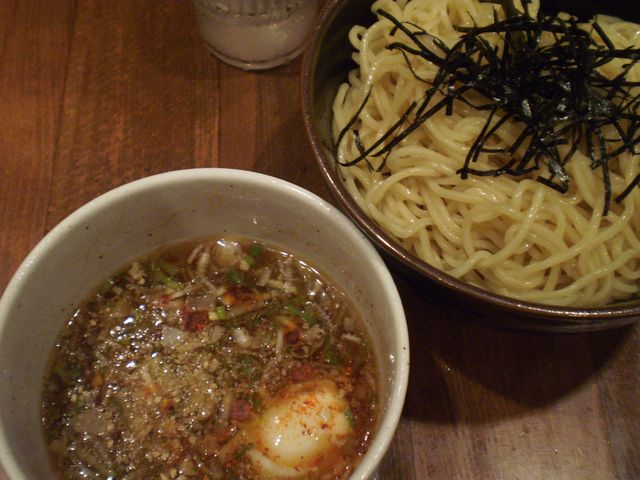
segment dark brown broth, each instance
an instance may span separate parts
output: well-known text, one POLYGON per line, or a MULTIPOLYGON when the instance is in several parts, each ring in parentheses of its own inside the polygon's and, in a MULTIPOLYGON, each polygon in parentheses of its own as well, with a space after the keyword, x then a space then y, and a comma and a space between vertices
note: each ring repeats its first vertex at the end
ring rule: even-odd
POLYGON ((373 356, 356 311, 342 293, 314 268, 278 248, 250 240, 226 237, 188 242, 154 252, 111 278, 86 301, 60 333, 45 382, 42 407, 43 425, 55 471, 64 479, 258 479, 250 451, 261 447, 250 443, 254 426, 264 420, 262 414, 297 388, 311 389, 327 384, 347 407, 341 413, 350 425, 349 434, 340 436, 341 448, 324 452, 301 479, 347 478, 366 449, 375 422, 377 398, 373 356))

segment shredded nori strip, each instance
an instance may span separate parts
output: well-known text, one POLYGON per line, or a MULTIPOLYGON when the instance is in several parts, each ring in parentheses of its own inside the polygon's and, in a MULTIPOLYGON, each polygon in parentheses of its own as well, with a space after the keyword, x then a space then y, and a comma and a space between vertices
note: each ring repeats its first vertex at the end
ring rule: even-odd
MULTIPOLYGON (((501 20, 495 11, 493 23, 484 27, 456 28, 463 34, 451 49, 423 29, 409 22, 401 22, 383 9, 376 12, 393 23, 392 35, 401 30, 412 43, 392 42, 386 48, 399 51, 416 79, 429 84, 422 99, 411 104, 398 121, 374 143, 368 147, 363 144, 358 129, 359 117, 370 97, 370 90, 356 113, 337 136, 337 147, 348 133, 354 135, 360 156, 339 164, 350 167, 364 160, 372 170, 371 158, 383 158, 375 170, 382 171, 392 149, 442 107, 449 116, 456 103, 461 102, 475 109, 489 111, 486 123, 470 149, 458 174, 464 179, 470 175, 495 176, 506 174, 516 177, 530 176, 537 172, 536 180, 562 193, 567 193, 570 180, 566 166, 580 146, 588 153, 592 169, 601 169, 605 190, 604 216, 608 213, 612 194, 608 162, 626 151, 637 156, 640 139, 640 87, 640 83, 627 80, 627 73, 640 59, 640 48, 617 49, 597 22, 590 23, 593 33, 581 28, 577 17, 539 14, 534 17, 530 14, 527 1, 523 2, 523 12, 519 11, 511 0, 489 1, 501 6, 505 18, 501 20), (504 148, 491 147, 490 139, 506 120, 523 125, 521 133, 511 146, 504 148), (433 80, 428 82, 418 76, 409 62, 411 56, 418 56, 436 65, 438 70, 433 80), (483 170, 472 167, 482 153, 491 153, 504 164, 495 169, 483 170), (597 70, 616 59, 625 60, 621 73, 611 80, 597 70), (501 49, 482 37, 486 34, 498 34, 505 41, 501 49), (473 104, 466 96, 471 92, 480 93, 487 101, 479 105, 473 104), (431 37, 434 48, 430 49, 420 38, 431 37), (563 145, 569 145, 568 152, 563 156, 558 149, 563 145), (513 156, 522 146, 524 151, 519 160, 513 156), (542 41, 542 35, 553 36, 553 42, 542 41), (547 165, 548 176, 539 172, 542 165, 547 165), (431 105, 437 93, 443 98, 431 105), (605 131, 616 132, 606 136, 605 131)), ((640 182, 639 174, 614 200, 621 203, 640 182)))

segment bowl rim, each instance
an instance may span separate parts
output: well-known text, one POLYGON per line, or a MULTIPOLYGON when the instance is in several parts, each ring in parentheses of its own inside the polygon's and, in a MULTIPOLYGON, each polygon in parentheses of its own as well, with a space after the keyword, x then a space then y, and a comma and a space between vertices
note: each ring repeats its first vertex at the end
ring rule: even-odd
MULTIPOLYGON (((543 318, 560 324, 560 317, 565 326, 569 324, 577 328, 590 324, 593 319, 600 321, 615 320, 617 326, 632 322, 640 317, 640 301, 635 300, 602 306, 586 306, 582 307, 558 306, 519 300, 485 290, 458 279, 422 260, 404 248, 374 221, 366 215, 347 191, 335 166, 335 161, 315 128, 314 113, 315 92, 314 84, 321 47, 331 23, 340 13, 341 9, 349 0, 328 0, 319 14, 316 24, 303 55, 301 77, 301 85, 302 113, 305 130, 323 177, 328 184, 332 195, 338 202, 340 206, 355 223, 374 243, 384 253, 400 264, 439 286, 484 305, 496 307, 507 312, 516 312, 531 317, 543 318)), ((595 329, 606 328, 598 325, 595 329)), ((345 45, 349 41, 345 37, 345 45)))
MULTIPOLYGON (((205 181, 252 184, 267 191, 278 190, 312 211, 325 216, 329 222, 345 231, 365 253, 372 271, 385 286, 385 294, 393 320, 392 324, 396 331, 396 341, 391 346, 393 351, 388 352, 393 378, 388 393, 388 402, 385 410, 381 411, 376 435, 355 471, 350 480, 363 480, 372 476, 389 447, 401 417, 408 385, 410 359, 408 329, 403 304, 392 276, 378 252, 362 232, 340 211, 314 193, 286 180, 253 171, 227 168, 191 168, 161 173, 131 181, 105 192, 79 207, 62 220, 40 239, 15 271, 0 298, 0 339, 10 322, 9 312, 19 297, 24 283, 28 281, 30 268, 57 246, 65 242, 66 235, 97 213, 112 205, 122 198, 146 190, 163 189, 176 184, 205 181)), ((3 421, 0 421, 0 462, 10 479, 26 479, 23 469, 13 457, 3 421)))

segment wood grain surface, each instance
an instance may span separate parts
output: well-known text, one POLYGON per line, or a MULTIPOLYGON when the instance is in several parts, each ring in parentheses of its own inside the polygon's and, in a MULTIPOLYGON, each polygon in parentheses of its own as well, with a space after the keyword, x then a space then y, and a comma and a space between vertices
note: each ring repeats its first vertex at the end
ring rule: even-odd
MULTIPOLYGON (((300 61, 263 73, 248 73, 229 67, 206 53, 198 34, 190 1, 125 0, 1 0, 0 9, 0 292, 4 289, 20 263, 45 233, 82 204, 114 187, 151 174, 190 167, 226 167, 253 170, 285 178, 330 200, 304 132, 299 101, 300 61)), ((379 479, 582 480, 640 480, 640 331, 636 326, 600 333, 566 335, 526 334, 494 330, 477 324, 475 315, 463 305, 448 304, 396 277, 409 320, 412 354, 410 384, 403 416, 393 443, 380 468, 379 479)), ((0 470, 0 480, 8 479, 0 470)))

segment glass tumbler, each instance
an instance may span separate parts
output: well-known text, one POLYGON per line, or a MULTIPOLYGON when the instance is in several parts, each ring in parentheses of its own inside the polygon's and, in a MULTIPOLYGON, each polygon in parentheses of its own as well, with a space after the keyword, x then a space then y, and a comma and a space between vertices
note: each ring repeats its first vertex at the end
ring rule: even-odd
POLYGON ((314 22, 318 5, 318 0, 193 0, 200 31, 208 49, 219 58, 229 64, 247 70, 262 70, 285 64, 300 54, 304 47, 305 41, 314 22))

